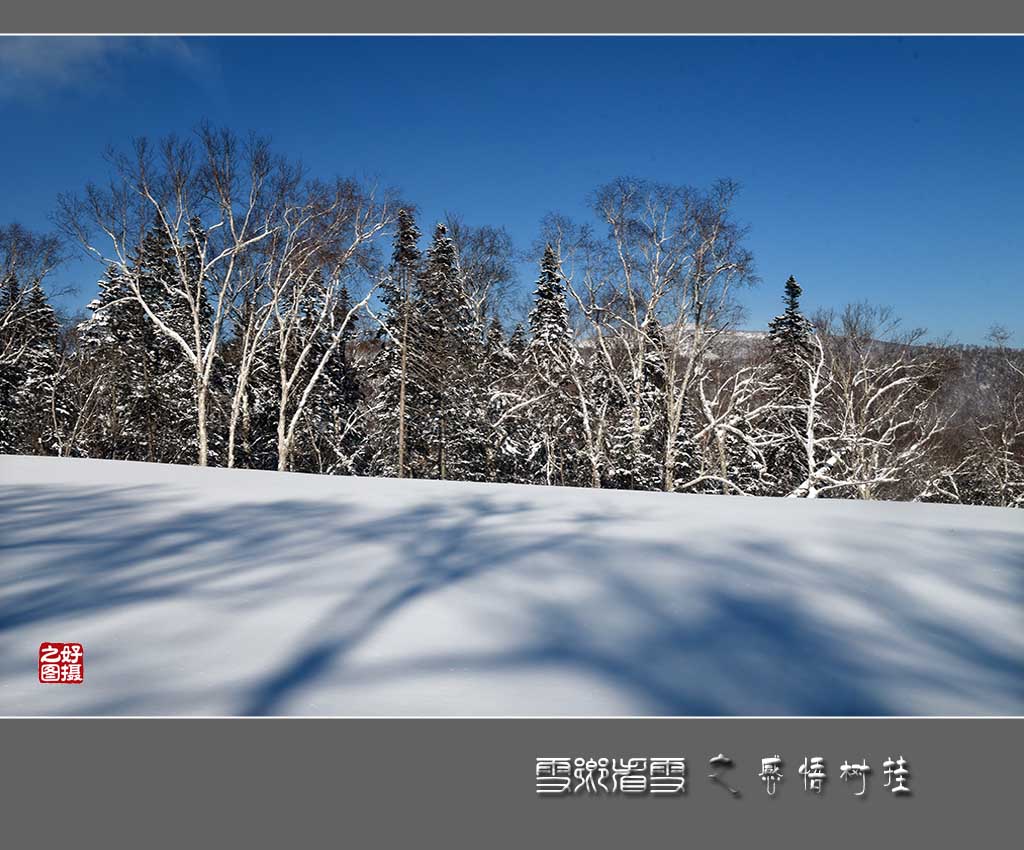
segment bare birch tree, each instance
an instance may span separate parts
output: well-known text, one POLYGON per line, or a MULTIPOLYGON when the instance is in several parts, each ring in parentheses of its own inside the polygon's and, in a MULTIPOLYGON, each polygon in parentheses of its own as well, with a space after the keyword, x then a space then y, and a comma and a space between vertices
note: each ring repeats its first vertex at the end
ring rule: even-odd
POLYGON ((228 130, 217 130, 204 123, 191 141, 169 136, 154 145, 144 138, 136 140, 128 153, 111 151, 107 155, 113 173, 107 186, 88 185, 83 196, 64 195, 60 200, 60 220, 65 230, 81 244, 87 253, 124 276, 134 298, 156 328, 174 342, 194 371, 198 465, 206 466, 209 458, 208 416, 213 372, 232 303, 246 282, 242 277, 246 253, 273 234, 277 226, 268 203, 274 179, 282 170, 283 162, 272 155, 267 141, 253 136, 242 142, 228 130), (156 227, 168 238, 173 254, 174 278, 163 282, 168 294, 183 299, 188 308, 190 326, 182 332, 166 320, 140 289, 139 271, 132 261, 148 227, 156 227))
POLYGON ((642 395, 645 361, 654 345, 663 346, 666 368, 664 400, 667 437, 658 449, 664 490, 675 490, 676 436, 708 355, 719 335, 737 319, 735 290, 755 280, 752 255, 742 244, 746 231, 733 221, 730 208, 739 187, 730 180, 719 181, 706 191, 623 177, 597 189, 590 202, 608 236, 603 243, 595 240, 587 229, 575 228, 566 220, 551 216, 546 223, 546 240, 557 246, 568 288, 584 327, 581 343, 591 356, 604 359, 609 377, 628 401, 634 434, 638 437, 645 429, 642 395))

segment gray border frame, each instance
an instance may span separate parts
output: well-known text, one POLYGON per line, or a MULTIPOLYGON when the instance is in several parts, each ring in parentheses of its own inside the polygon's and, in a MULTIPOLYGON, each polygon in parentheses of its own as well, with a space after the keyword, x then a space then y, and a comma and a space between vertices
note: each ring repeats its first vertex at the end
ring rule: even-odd
POLYGON ((838 3, 821 0, 733 0, 723 3, 695 2, 667 3, 662 0, 632 0, 628 3, 594 0, 586 4, 569 0, 520 0, 514 3, 482 3, 477 0, 438 0, 434 2, 350 3, 327 4, 313 0, 292 0, 285 4, 256 0, 241 5, 231 0, 183 0, 170 4, 140 4, 134 0, 99 0, 89 3, 62 0, 48 3, 5 5, 2 29, 10 33, 287 33, 649 33, 781 33, 987 33, 1024 31, 1024 7, 999 0, 977 0, 967 3, 944 0, 861 0, 857 3, 838 3))
POLYGON ((623 848, 704 846, 737 847, 964 847, 994 837, 1008 844, 1020 830, 1017 768, 1024 746, 1018 721, 938 719, 811 719, 743 720, 693 718, 660 720, 235 720, 0 720, 2 840, 5 846, 200 847, 312 847, 623 848), (536 757, 588 755, 687 757, 687 790, 684 796, 538 796, 535 789, 536 757), (883 788, 882 760, 900 753, 909 761, 911 796, 894 796, 883 788), (822 796, 806 793, 796 769, 805 756, 825 756, 828 774, 822 796), (738 800, 707 779, 707 759, 724 750, 736 763, 727 780, 742 793, 738 800), (856 785, 839 780, 841 762, 866 757, 873 768, 865 797, 855 797, 856 785), (757 776, 762 755, 782 754, 784 779, 769 799, 757 776))

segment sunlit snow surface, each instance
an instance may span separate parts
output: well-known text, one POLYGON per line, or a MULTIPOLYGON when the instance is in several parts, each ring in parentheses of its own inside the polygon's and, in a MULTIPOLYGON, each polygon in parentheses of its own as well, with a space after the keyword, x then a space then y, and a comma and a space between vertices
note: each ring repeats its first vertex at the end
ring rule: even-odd
POLYGON ((1024 714, 1024 513, 1008 509, 842 501, 808 501, 317 476, 116 462, 4 456, 0 466, 0 714, 657 715, 1024 714), (37 650, 42 641, 81 642, 85 648, 85 684, 45 685, 37 683, 37 650))

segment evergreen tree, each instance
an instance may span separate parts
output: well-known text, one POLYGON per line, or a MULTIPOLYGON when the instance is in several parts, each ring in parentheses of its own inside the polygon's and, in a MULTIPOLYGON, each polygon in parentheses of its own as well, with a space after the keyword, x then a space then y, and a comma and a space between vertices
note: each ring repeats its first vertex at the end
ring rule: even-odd
POLYGON ((766 474, 767 480, 761 483, 774 495, 787 495, 805 479, 808 473, 805 454, 798 436, 805 425, 808 400, 808 370, 810 362, 812 325, 801 312, 799 301, 802 291, 794 277, 790 276, 785 285, 785 312, 770 321, 768 338, 771 348, 772 379, 776 389, 776 405, 764 422, 762 430, 769 435, 769 443, 765 450, 766 474))
POLYGON ((444 224, 438 223, 427 257, 427 263, 419 282, 418 314, 411 340, 412 370, 422 385, 425 407, 422 423, 425 453, 419 460, 426 477, 472 480, 482 477, 486 450, 485 415, 486 401, 482 388, 483 349, 481 335, 458 273, 456 250, 444 224))
POLYGON ((777 374, 784 376, 792 383, 799 385, 805 378, 806 365, 811 355, 810 337, 813 332, 813 324, 801 313, 799 301, 802 290, 794 277, 790 276, 785 285, 784 301, 785 307, 784 313, 770 320, 768 338, 771 346, 773 363, 777 374))
POLYGON ((0 453, 18 453, 21 449, 24 436, 22 430, 23 418, 18 415, 17 402, 26 377, 22 356, 25 343, 24 330, 24 318, 25 306, 22 299, 22 292, 15 274, 11 272, 6 275, 0 286, 0 351, 0 453))
POLYGON ((241 445, 239 449, 239 462, 251 468, 272 470, 278 467, 277 431, 281 389, 280 370, 280 347, 278 333, 274 330, 262 337, 254 357, 243 400, 241 445))
MULTIPOLYGON (((195 456, 198 437, 196 426, 196 372, 178 342, 168 336, 136 301, 133 305, 134 320, 137 324, 138 358, 135 363, 134 414, 143 426, 145 435, 145 460, 185 463, 195 456)), ((190 298, 199 298, 198 304, 205 302, 205 293, 185 290, 198 285, 190 280, 183 280, 170 238, 163 227, 156 225, 147 232, 140 247, 133 272, 137 279, 139 293, 159 319, 191 344, 195 334, 190 298)))
POLYGON ((410 212, 403 208, 399 213, 391 264, 381 287, 381 299, 384 309, 377 337, 380 348, 369 368, 369 379, 374 389, 369 413, 370 427, 365 453, 365 464, 372 474, 399 477, 410 475, 410 458, 421 448, 414 443, 420 435, 423 394, 417 370, 413 369, 412 354, 419 317, 416 299, 416 282, 421 271, 422 257, 418 247, 420 233, 410 212))
POLYGON ((633 392, 631 398, 618 398, 619 405, 610 436, 609 454, 612 468, 611 481, 614 486, 626 489, 654 490, 661 489, 663 478, 662 468, 667 430, 665 341, 661 325, 653 315, 649 315, 642 324, 639 344, 643 347, 638 368, 632 378, 633 392))
POLYGON ((0 284, 0 316, 5 316, 10 311, 14 311, 18 306, 20 302, 21 291, 16 274, 14 272, 10 272, 5 275, 3 280, 0 284))
POLYGON ((541 273, 534 293, 534 304, 529 316, 531 335, 527 355, 532 371, 532 380, 527 391, 540 399, 532 408, 532 423, 534 431, 528 455, 528 474, 531 480, 553 484, 574 484, 579 482, 579 449, 582 439, 582 423, 574 377, 579 378, 583 370, 579 355, 572 341, 565 288, 554 249, 548 244, 541 262, 541 273))
POLYGON ((569 314, 566 299, 566 291, 554 250, 550 244, 546 246, 541 263, 541 272, 534 294, 534 305, 529 316, 532 351, 544 354, 544 362, 549 369, 560 369, 571 359, 572 337, 569 325, 569 314))
MULTIPOLYGON (((741 437, 731 432, 725 435, 725 460, 726 466, 724 477, 743 493, 749 495, 768 495, 779 494, 779 479, 777 473, 773 476, 767 464, 772 462, 779 463, 780 458, 786 456, 769 448, 766 452, 766 459, 762 461, 753 447, 741 437)), ((730 486, 715 489, 728 494, 734 494, 738 492, 730 486)), ((791 447, 794 453, 798 447, 791 447)), ((791 460, 794 464, 798 459, 791 460)))
POLYGON ((521 364, 526 356, 529 346, 529 342, 525 328, 521 323, 517 323, 512 333, 509 338, 508 347, 510 353, 515 362, 521 364))
POLYGON ((674 460, 675 465, 674 474, 674 479, 677 489, 682 485, 699 477, 702 471, 702 459, 700 449, 696 441, 695 436, 700 428, 697 417, 688 398, 683 403, 678 429, 673 438, 675 443, 674 460))
POLYGON ((22 358, 22 368, 24 379, 16 398, 17 414, 21 421, 20 429, 24 440, 24 450, 34 454, 50 454, 55 448, 59 437, 63 436, 70 415, 60 373, 60 360, 58 350, 59 322, 40 285, 36 284, 28 293, 25 306, 24 327, 25 346, 22 358))
POLYGON ((513 410, 522 400, 521 350, 518 358, 512 346, 525 347, 525 334, 521 326, 517 326, 518 338, 514 335, 512 340, 506 340, 500 320, 495 316, 488 328, 484 349, 484 384, 486 391, 486 415, 490 436, 486 443, 486 480, 513 483, 521 479, 529 435, 526 417, 513 410))
POLYGON ((134 394, 135 366, 140 346, 137 314, 128 282, 119 269, 110 266, 105 277, 98 282, 99 294, 86 307, 93 314, 79 326, 79 342, 83 355, 96 371, 96 421, 83 447, 88 456, 116 459, 139 459, 136 447, 140 441, 131 398, 134 394))
POLYGON ((112 458, 187 463, 194 455, 198 437, 196 430, 196 374, 180 345, 164 332, 139 300, 143 299, 157 319, 190 342, 196 334, 190 299, 198 299, 201 336, 208 333, 212 310, 201 282, 183 281, 169 236, 160 225, 148 230, 127 269, 110 268, 106 279, 100 281, 98 297, 88 305, 93 315, 79 327, 83 351, 100 363, 101 424, 93 439, 103 445, 90 451, 112 458), (196 287, 188 293, 185 286, 196 287))

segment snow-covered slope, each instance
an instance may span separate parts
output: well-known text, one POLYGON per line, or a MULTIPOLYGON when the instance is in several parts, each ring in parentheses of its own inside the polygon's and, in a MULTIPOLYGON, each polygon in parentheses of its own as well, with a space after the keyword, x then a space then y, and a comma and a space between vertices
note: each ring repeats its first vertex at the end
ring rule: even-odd
POLYGON ((314 476, 84 460, 2 457, 0 472, 0 714, 597 714, 1021 714, 1024 706, 1024 514, 1007 509, 827 501, 813 502, 314 476), (39 685, 36 652, 42 641, 82 642, 87 656, 84 685, 39 685))

